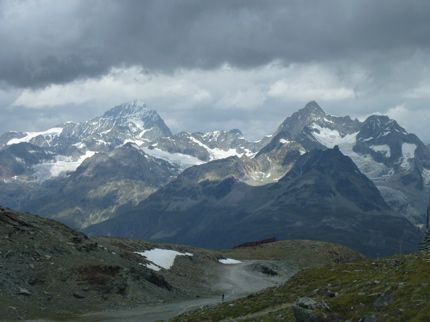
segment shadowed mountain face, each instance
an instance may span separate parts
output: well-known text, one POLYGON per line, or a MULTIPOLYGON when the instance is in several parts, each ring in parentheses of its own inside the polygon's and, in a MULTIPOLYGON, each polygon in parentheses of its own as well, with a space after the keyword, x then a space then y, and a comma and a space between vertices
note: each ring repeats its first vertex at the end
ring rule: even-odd
POLYGON ((18 144, 10 145, 0 151, 0 178, 9 178, 19 176, 25 176, 32 173, 32 166, 45 161, 45 162, 53 159, 53 154, 37 146, 27 143, 20 143, 18 144))
POLYGON ((114 216, 118 207, 125 205, 135 205, 177 176, 179 172, 178 168, 163 160, 153 158, 131 144, 127 144, 108 153, 99 153, 84 161, 75 172, 71 173, 68 177, 49 180, 31 190, 21 198, 20 208, 27 211, 42 213, 51 218, 59 220, 74 227, 83 228, 87 226, 110 218, 114 216))
POLYGON ((172 182, 152 195, 134 209, 124 209, 116 219, 88 228, 89 233, 115 235, 219 248, 230 247, 247 241, 273 237, 281 239, 312 239, 339 242, 371 256, 396 253, 402 243, 403 249, 413 250, 419 239, 419 232, 403 218, 391 215, 391 211, 372 182, 361 173, 351 160, 336 149, 318 150, 301 156, 290 172, 278 182, 269 185, 254 187, 242 183, 231 177, 220 181, 196 180, 194 168, 187 170, 172 182))

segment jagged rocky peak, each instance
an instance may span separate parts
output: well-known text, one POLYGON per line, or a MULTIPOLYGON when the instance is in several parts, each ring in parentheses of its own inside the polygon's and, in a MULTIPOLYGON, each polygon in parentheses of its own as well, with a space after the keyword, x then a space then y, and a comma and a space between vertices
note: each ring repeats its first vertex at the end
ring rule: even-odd
POLYGON ((153 141, 160 137, 171 135, 171 131, 160 116, 155 110, 149 109, 142 101, 132 101, 114 107, 106 112, 101 116, 86 122, 79 123, 62 132, 67 136, 73 136, 76 142, 83 142, 92 149, 96 150, 100 150, 99 145, 114 147, 123 143, 128 140, 135 141, 153 141))
MULTIPOLYGON (((281 124, 278 129, 275 133, 275 135, 281 132, 288 132, 293 135, 296 135, 303 131, 304 128, 310 125, 315 122, 324 121, 327 115, 324 111, 315 101, 308 102, 304 107, 285 119, 281 124)), ((331 120, 325 120, 329 122, 331 120)))
POLYGON ((333 147, 340 140, 346 136, 358 132, 361 124, 361 122, 348 116, 339 117, 327 114, 315 101, 311 101, 302 108, 285 119, 278 128, 272 137, 272 141, 269 145, 273 147, 277 146, 280 139, 297 142, 307 151, 317 148, 321 149, 327 147, 333 147))
POLYGON ((303 108, 296 112, 300 115, 308 115, 321 116, 325 116, 326 114, 325 112, 319 105, 316 101, 311 101, 307 103, 304 108, 303 108))
POLYGON ((375 139, 381 137, 391 134, 396 134, 408 135, 407 131, 403 128, 394 120, 385 115, 371 115, 365 120, 360 129, 360 132, 357 138, 360 140, 371 138, 375 139))
POLYGON ((275 137, 279 133, 283 132, 287 132, 293 135, 300 133, 305 127, 310 125, 314 120, 325 116, 325 112, 323 110, 315 101, 311 101, 302 108, 285 119, 278 128, 274 135, 275 137))
POLYGON ((157 112, 148 108, 146 104, 140 100, 132 100, 134 101, 127 102, 116 106, 105 112, 103 116, 105 117, 120 118, 128 117, 133 116, 140 116, 144 117, 148 116, 157 115, 157 112))
POLYGON ((211 141, 215 140, 216 141, 220 139, 224 140, 226 137, 243 138, 243 136, 242 132, 238 129, 233 129, 228 131, 222 130, 218 130, 207 132, 202 134, 202 137, 206 140, 211 141))
POLYGON ((134 122, 136 126, 146 128, 144 129, 149 129, 153 127, 158 127, 164 135, 171 135, 170 129, 167 126, 164 121, 161 117, 155 110, 148 108, 144 102, 140 100, 133 100, 133 101, 122 104, 114 107, 103 114, 103 118, 106 118, 118 120, 129 121, 134 122))

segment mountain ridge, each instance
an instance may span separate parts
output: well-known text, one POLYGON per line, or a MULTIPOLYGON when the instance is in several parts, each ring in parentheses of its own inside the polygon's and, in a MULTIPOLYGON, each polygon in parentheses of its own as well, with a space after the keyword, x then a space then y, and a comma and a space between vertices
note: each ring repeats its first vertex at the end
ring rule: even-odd
POLYGON ((372 182, 358 170, 350 158, 346 157, 338 149, 314 150, 302 156, 290 172, 277 182, 262 186, 249 186, 233 177, 227 176, 217 181, 205 180, 192 176, 195 167, 185 171, 176 179, 153 194, 134 208, 128 209, 114 219, 89 227, 86 231, 92 234, 141 238, 166 242, 175 242, 214 248, 226 248, 248 241, 274 237, 281 239, 315 239, 336 242, 347 245, 368 255, 387 254, 397 251, 399 242, 392 234, 405 236, 403 242, 407 239, 409 244, 405 247, 412 250, 419 239, 419 234, 403 217, 390 215, 390 209, 372 182), (332 170, 327 171, 326 163, 334 165, 332 170))

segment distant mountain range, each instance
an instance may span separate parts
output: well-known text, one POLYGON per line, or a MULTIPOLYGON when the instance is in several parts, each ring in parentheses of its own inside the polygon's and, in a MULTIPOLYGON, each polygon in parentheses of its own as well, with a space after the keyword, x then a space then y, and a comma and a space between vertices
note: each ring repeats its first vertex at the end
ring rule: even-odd
POLYGON ((386 116, 372 115, 363 122, 346 117, 327 115, 316 102, 311 102, 284 120, 273 134, 255 142, 245 139, 239 130, 173 134, 159 115, 141 102, 135 101, 114 107, 101 116, 82 123, 66 123, 42 132, 9 132, 0 136, 0 203, 9 207, 43 214, 92 233, 117 234, 161 241, 185 242, 200 246, 223 247, 266 237, 291 238, 312 238, 343 243, 371 254, 395 252, 400 247, 412 249, 419 233, 413 226, 424 222, 430 183, 430 150, 418 137, 408 132, 386 116))
POLYGON ((219 180, 201 180, 201 174, 195 172, 208 165, 188 169, 175 180, 153 194, 144 201, 131 209, 122 209, 114 219, 89 227, 87 232, 98 235, 126 236, 137 239, 146 239, 164 242, 196 245, 211 248, 228 248, 248 241, 274 237, 280 239, 296 239, 335 240, 339 243, 350 246, 368 255, 383 255, 398 252, 401 246, 406 251, 412 251, 419 240, 419 235, 405 218, 391 215, 390 209, 373 183, 359 171, 352 161, 341 153, 338 148, 322 150, 315 150, 300 157, 290 171, 276 183, 258 186, 250 186, 231 177, 219 180))

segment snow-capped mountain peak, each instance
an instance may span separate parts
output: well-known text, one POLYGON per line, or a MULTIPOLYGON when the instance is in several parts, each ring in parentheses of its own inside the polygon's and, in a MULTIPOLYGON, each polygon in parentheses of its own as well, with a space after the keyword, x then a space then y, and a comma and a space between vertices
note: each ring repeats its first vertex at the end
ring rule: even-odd
POLYGON ((403 128, 394 120, 385 115, 371 115, 366 119, 361 127, 360 133, 356 139, 363 141, 381 138, 385 136, 394 134, 407 135, 407 131, 403 128))
MULTIPOLYGON (((104 113, 100 119, 104 122, 104 119, 110 120, 123 127, 129 128, 132 132, 136 132, 140 131, 140 137, 144 137, 145 132, 156 129, 156 135, 167 136, 171 135, 170 129, 167 126, 164 121, 156 111, 149 108, 147 106, 143 101, 137 100, 133 101, 116 106, 104 113)), ((151 135, 149 139, 153 139, 155 135, 151 135)))
POLYGON ((308 128, 308 132, 313 132, 316 127, 325 128, 339 132, 341 136, 357 132, 360 125, 360 121, 351 119, 349 116, 341 117, 333 116, 325 113, 325 112, 314 100, 308 103, 301 109, 294 113, 289 117, 287 117, 277 130, 274 135, 283 132, 287 132, 294 136, 299 135, 308 128))
POLYGON ((105 112, 102 117, 109 118, 117 118, 115 119, 121 118, 138 117, 142 118, 151 117, 158 114, 153 110, 149 109, 146 104, 142 101, 138 100, 134 100, 129 102, 118 105, 105 112))

